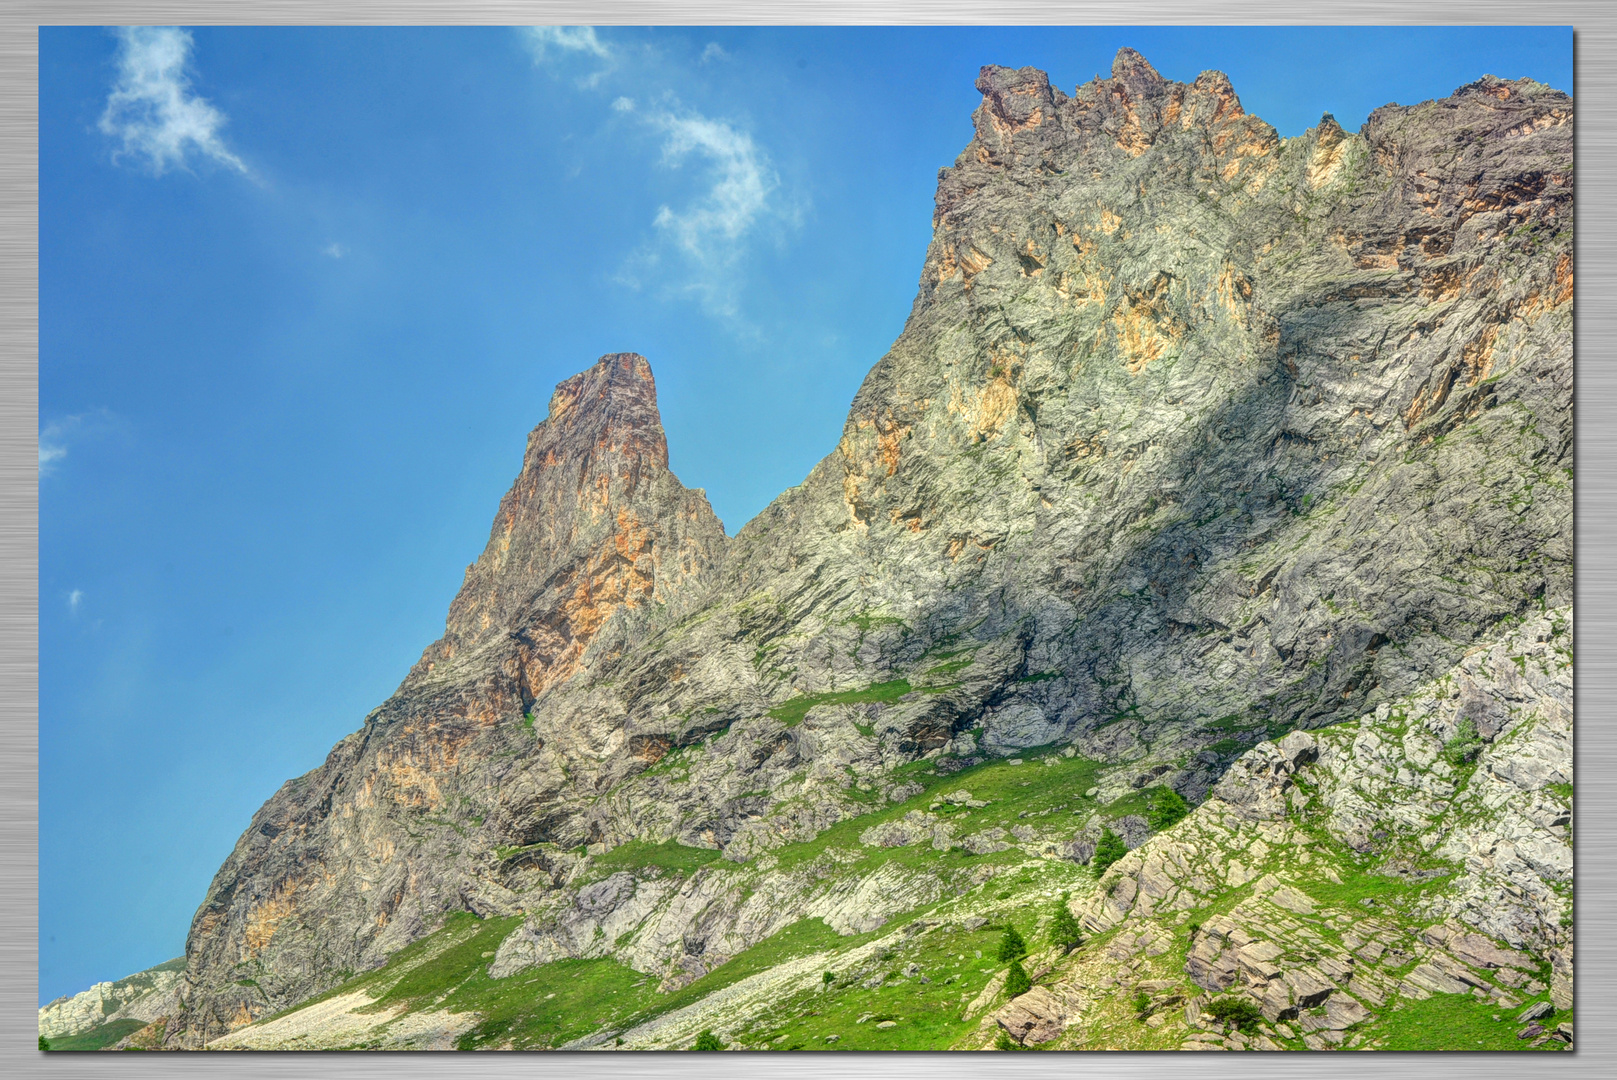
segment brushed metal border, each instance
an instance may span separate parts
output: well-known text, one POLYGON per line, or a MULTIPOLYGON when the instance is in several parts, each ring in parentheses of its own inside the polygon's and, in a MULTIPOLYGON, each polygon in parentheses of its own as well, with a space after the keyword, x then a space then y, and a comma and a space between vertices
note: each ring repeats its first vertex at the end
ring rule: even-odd
POLYGON ((1159 0, 1148 9, 1127 0, 1006 0, 990 6, 978 0, 540 0, 477 0, 452 6, 439 0, 256 0, 230 4, 197 0, 23 0, 0 13, 0 1067, 11 1076, 427 1077, 691 1078, 771 1076, 807 1080, 878 1074, 891 1080, 1060 1077, 1076 1068, 1096 1077, 1251 1077, 1348 1077, 1370 1069, 1394 1080, 1414 1080, 1435 1069, 1501 1080, 1526 1072, 1573 1076, 1617 1075, 1617 1040, 1613 1039, 1614 957, 1617 947, 1617 790, 1605 780, 1617 773, 1617 744, 1607 719, 1617 708, 1617 368, 1617 315, 1609 298, 1617 292, 1617 9, 1598 0, 1549 0, 1529 6, 1502 0, 1431 0, 1419 6, 1382 0, 1302 4, 1280 0, 1159 0), (44 24, 517 24, 534 22, 648 24, 1324 24, 1572 24, 1575 28, 1578 157, 1581 164, 1576 270, 1584 285, 1576 322, 1577 427, 1577 629, 1590 637, 1578 666, 1577 706, 1591 722, 1578 734, 1578 773, 1598 779, 1578 792, 1577 884, 1578 998, 1584 1005, 1576 1053, 1559 1055, 1443 1054, 1188 1056, 1180 1054, 958 1054, 718 1055, 316 1054, 44 1055, 35 1050, 37 943, 37 542, 37 420, 37 26, 44 24))

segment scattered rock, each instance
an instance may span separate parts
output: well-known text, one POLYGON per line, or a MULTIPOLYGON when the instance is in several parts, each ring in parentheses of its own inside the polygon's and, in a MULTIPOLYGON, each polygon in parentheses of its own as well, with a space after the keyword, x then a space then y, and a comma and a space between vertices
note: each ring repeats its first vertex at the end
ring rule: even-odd
POLYGON ((1539 1002, 1531 1005, 1521 1011, 1518 1016, 1518 1021, 1524 1022, 1535 1021, 1549 1016, 1556 1010, 1549 1002, 1539 1002))

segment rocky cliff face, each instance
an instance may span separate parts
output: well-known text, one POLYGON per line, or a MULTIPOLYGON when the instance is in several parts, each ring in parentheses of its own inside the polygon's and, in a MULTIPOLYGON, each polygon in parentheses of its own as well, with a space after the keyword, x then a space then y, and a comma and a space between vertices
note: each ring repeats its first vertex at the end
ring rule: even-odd
MULTIPOLYGON (((507 969, 601 947, 568 933, 587 904, 623 909, 629 898, 569 892, 591 860, 629 842, 679 841, 745 863, 921 789, 900 769, 926 755, 937 773, 1052 743, 1108 765, 1094 789, 1103 801, 1165 783, 1197 803, 1237 757, 1264 738, 1361 716, 1413 692, 1512 619, 1571 601, 1572 100, 1540 84, 1484 79, 1439 102, 1381 108, 1353 135, 1331 120, 1291 140, 1246 113, 1222 74, 1174 84, 1126 49, 1111 74, 1064 95, 1037 70, 982 69, 975 138, 939 181, 933 235, 907 328, 859 389, 838 447, 729 542, 702 498, 672 478, 646 361, 620 353, 560 386, 437 644, 322 768, 289 783, 264 806, 217 877, 193 925, 174 1045, 194 1046, 374 965, 454 910, 530 916, 500 954, 507 969)), ((637 925, 671 905, 681 913, 633 964, 679 986, 806 912, 850 900, 827 872, 821 893, 774 883, 781 905, 746 916, 744 895, 644 895, 637 925)), ((935 875, 863 896, 872 920, 959 883, 935 875)))
MULTIPOLYGON (((669 470, 650 367, 635 354, 613 354, 556 388, 547 418, 531 434, 521 472, 501 504, 488 544, 451 606, 444 638, 429 647, 394 696, 367 717, 364 728, 338 745, 321 768, 289 782, 261 809, 212 884, 188 937, 187 1007, 171 1036, 194 1044, 374 963, 430 928, 445 910, 499 907, 506 890, 485 880, 489 836, 500 836, 505 816, 528 807, 519 761, 543 751, 549 732, 535 734, 528 710, 552 685, 571 676, 601 629, 616 614, 666 603, 722 555, 726 539, 702 492, 685 489, 669 470)), ((581 718, 568 729, 569 743, 608 756, 623 742, 609 718, 581 718)))

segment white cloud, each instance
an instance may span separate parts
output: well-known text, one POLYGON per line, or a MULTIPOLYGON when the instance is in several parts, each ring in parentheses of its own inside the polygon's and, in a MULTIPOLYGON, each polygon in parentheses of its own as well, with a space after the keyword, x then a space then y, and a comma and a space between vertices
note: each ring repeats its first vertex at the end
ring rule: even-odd
POLYGON ((531 26, 520 28, 537 60, 543 59, 550 49, 554 48, 569 52, 581 52, 605 59, 611 56, 610 50, 599 39, 592 26, 531 26))
POLYGON ((42 478, 53 473, 55 465, 67 456, 69 443, 104 436, 121 426, 116 417, 105 409, 99 409, 86 413, 66 416, 49 423, 40 430, 38 439, 39 461, 39 476, 42 478))
POLYGON ((192 91, 186 68, 193 42, 190 33, 176 27, 127 27, 119 29, 118 78, 99 123, 100 131, 121 140, 122 147, 115 157, 126 155, 146 161, 154 175, 161 175, 171 167, 185 167, 193 152, 248 175, 247 166, 225 146, 218 134, 227 121, 223 113, 192 91))
MULTIPOLYGON (((745 130, 726 120, 711 118, 681 105, 670 91, 654 89, 665 67, 657 50, 631 40, 604 42, 591 27, 526 27, 520 32, 537 65, 559 68, 565 62, 588 62, 597 69, 579 84, 595 88, 610 74, 613 90, 630 90, 612 97, 610 110, 619 117, 634 117, 660 134, 660 165, 694 175, 692 196, 682 202, 672 199, 660 205, 652 221, 655 236, 621 263, 615 280, 635 289, 650 279, 669 292, 696 296, 710 312, 733 318, 741 281, 737 265, 766 225, 796 225, 800 211, 780 196, 781 181, 768 155, 745 130)), ((709 42, 700 54, 699 64, 731 58, 717 42, 709 42)))
POLYGON ((692 113, 681 115, 660 112, 649 119, 666 134, 662 150, 662 164, 677 169, 693 156, 705 159, 711 167, 713 183, 704 196, 680 211, 663 204, 653 222, 685 252, 703 264, 711 265, 729 262, 740 252, 739 242, 770 207, 770 197, 780 185, 767 156, 747 134, 724 122, 692 113))
POLYGON ((83 595, 82 590, 74 589, 68 595, 68 605, 71 613, 77 614, 83 595))
POLYGON ((615 66, 616 57, 612 49, 598 37, 594 28, 589 26, 530 26, 519 29, 536 66, 572 57, 577 58, 591 57, 604 65, 580 80, 581 85, 593 87, 615 66))
POLYGON ((71 416, 52 423, 41 429, 39 436, 39 475, 43 477, 52 473, 55 463, 67 456, 66 439, 81 426, 82 420, 81 416, 71 416))
POLYGON ((645 279, 660 279, 668 292, 696 297, 709 312, 735 321, 742 276, 738 266, 757 238, 769 226, 796 225, 799 211, 781 198, 781 181, 767 154, 748 133, 727 121, 710 118, 675 105, 665 109, 638 111, 642 120, 662 133, 661 163, 665 168, 705 167, 700 193, 682 206, 661 205, 652 222, 661 240, 646 245, 629 258, 615 277, 620 283, 639 289, 645 279))
POLYGON ((66 448, 59 445, 49 445, 46 441, 46 433, 42 432, 40 437, 39 452, 39 475, 44 475, 49 471, 52 464, 66 456, 66 448))
POLYGON ((332 242, 320 250, 322 254, 333 259, 340 259, 347 254, 347 249, 343 248, 338 242, 332 242))

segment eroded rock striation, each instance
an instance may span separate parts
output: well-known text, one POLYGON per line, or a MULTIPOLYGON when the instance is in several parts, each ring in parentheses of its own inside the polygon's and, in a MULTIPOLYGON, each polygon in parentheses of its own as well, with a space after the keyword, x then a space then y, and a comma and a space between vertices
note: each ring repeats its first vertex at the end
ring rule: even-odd
MULTIPOLYGON (((857 391, 840 443, 806 478, 728 540, 704 499, 670 474, 647 361, 617 353, 559 386, 445 626, 397 691, 316 770, 285 785, 256 815, 195 916, 169 1046, 197 1046, 378 964, 454 911, 529 916, 498 953, 504 972, 563 956, 612 954, 618 937, 661 920, 620 955, 669 985, 681 985, 806 913, 862 931, 899 911, 970 883, 902 868, 839 884, 832 864, 770 872, 769 852, 921 790, 893 771, 928 755, 939 771, 1052 743, 1106 762, 1101 799, 1158 784, 1260 815, 1294 809, 1270 781, 1313 769, 1340 834, 1376 843, 1365 761, 1301 734, 1225 776, 1229 764, 1262 740, 1360 717, 1416 692, 1515 619, 1570 603, 1572 578, 1572 99, 1539 83, 1485 78, 1440 101, 1378 109, 1356 134, 1330 119, 1291 140, 1246 113, 1223 74, 1176 84, 1125 48, 1111 74, 1064 94, 1035 69, 983 68, 973 141, 939 177, 932 239, 906 329, 857 391), (582 867, 624 844, 668 842, 713 850, 766 876, 742 889, 608 877, 572 890, 582 867)), ((1448 834, 1445 849, 1478 859, 1474 906, 1449 913, 1494 937, 1556 949, 1557 900, 1498 869, 1515 857, 1544 878, 1561 854, 1534 841, 1488 850, 1481 834, 1448 834)), ((867 837, 869 846, 1045 850, 1087 860, 1099 825, 961 834, 922 811, 867 837)), ((1459 675, 1451 705, 1487 740, 1508 728, 1509 708, 1459 675)), ((1044 1039, 1077 1004, 1040 1000, 1019 1013, 1017 1038, 1044 1039)), ((1538 783, 1554 749, 1524 743, 1489 774, 1538 783)))

